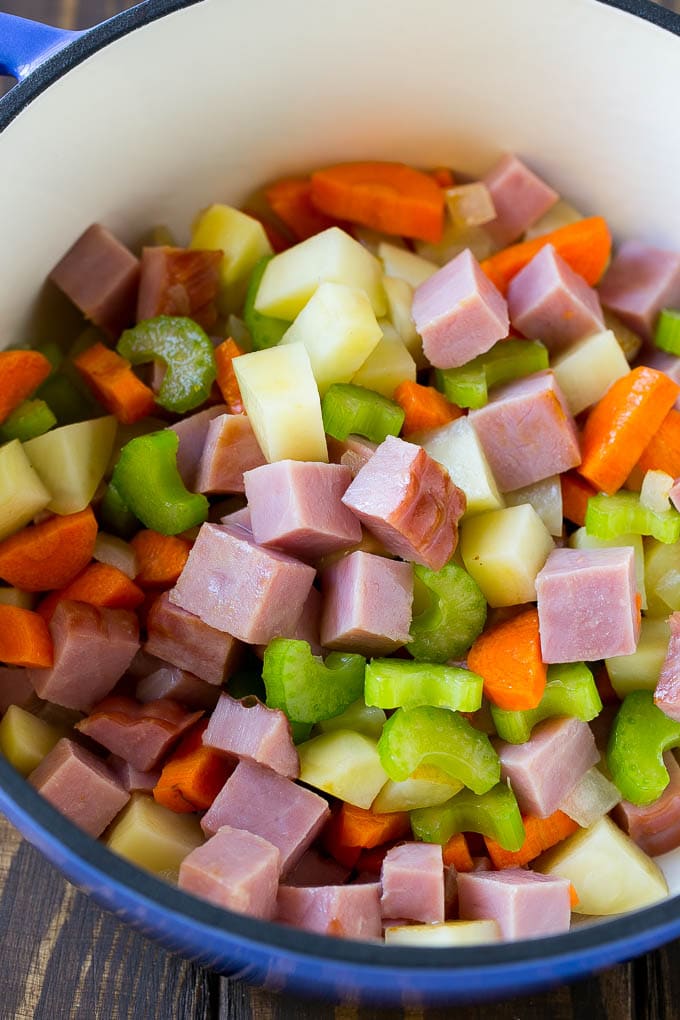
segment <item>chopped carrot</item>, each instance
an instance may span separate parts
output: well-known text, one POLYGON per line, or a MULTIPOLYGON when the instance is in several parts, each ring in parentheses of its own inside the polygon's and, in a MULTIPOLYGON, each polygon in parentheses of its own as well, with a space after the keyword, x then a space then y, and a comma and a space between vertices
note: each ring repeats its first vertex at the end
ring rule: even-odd
POLYGON ((453 175, 450 169, 446 167, 436 167, 430 171, 430 175, 440 188, 452 188, 455 184, 453 175))
POLYGON ((539 237, 510 246, 482 261, 481 268, 501 292, 505 294, 511 279, 547 244, 552 244, 563 259, 592 286, 597 283, 606 268, 611 253, 611 237, 605 219, 596 216, 580 220, 566 225, 539 237))
POLYGON ((574 885, 570 882, 569 891, 570 901, 570 905, 573 910, 580 902, 580 898, 574 885))
POLYGON ((372 848, 363 849, 355 865, 356 870, 360 872, 368 872, 376 874, 380 874, 383 862, 386 855, 399 841, 392 841, 372 848))
POLYGON ((0 542, 0 577, 12 585, 26 591, 45 591, 63 587, 76 577, 91 560, 97 533, 97 523, 91 508, 87 507, 82 511, 69 515, 53 517, 39 524, 28 526, 21 531, 0 542))
POLYGON ((578 470, 579 474, 601 491, 612 494, 622 486, 657 430, 661 425, 680 393, 680 387, 665 374, 646 366, 639 366, 615 382, 589 413, 582 435, 582 462, 578 470))
POLYGON ((435 428, 446 424, 460 417, 463 413, 460 408, 448 401, 446 397, 433 387, 419 384, 410 380, 404 380, 394 391, 393 398, 402 408, 405 413, 405 417, 402 429, 403 435, 435 428))
POLYGON ((336 221, 325 215, 312 203, 311 195, 312 187, 310 178, 286 178, 278 181, 268 187, 264 193, 273 211, 299 242, 336 225, 336 221))
POLYGON ((492 839, 484 837, 487 849, 495 868, 502 869, 521 867, 532 861, 542 853, 563 840, 578 830, 578 824, 562 811, 558 810, 546 818, 540 818, 533 816, 523 816, 525 839, 519 850, 512 852, 505 849, 492 839))
POLYGON ((51 363, 42 353, 32 350, 6 350, 0 352, 0 422, 4 421, 21 403, 35 391, 51 372, 51 363))
POLYGON ((191 550, 191 543, 185 539, 178 536, 166 536, 152 530, 142 530, 133 537, 130 543, 137 557, 138 567, 135 582, 142 588, 168 588, 174 585, 185 565, 191 550))
POLYGON ((243 412, 244 408, 239 386, 233 366, 233 359, 244 353, 232 338, 228 338, 216 347, 214 351, 217 370, 217 384, 230 414, 239 414, 243 412))
POLYGON ((386 842, 406 836, 411 830, 408 812, 378 813, 343 802, 339 811, 339 826, 337 834, 337 840, 345 846, 367 848, 376 847, 386 842))
POLYGON ((142 589, 117 568, 104 563, 92 562, 70 583, 59 591, 53 592, 41 602, 38 611, 45 620, 49 621, 58 602, 67 599, 101 607, 125 609, 135 609, 143 603, 145 596, 142 589))
POLYGON ((484 631, 472 645, 467 658, 468 668, 482 676, 484 693, 488 700, 502 709, 513 710, 525 710, 535 708, 540 702, 547 681, 547 668, 541 658, 538 614, 536 608, 531 608, 484 631))
POLYGON ((339 809, 333 811, 330 818, 322 830, 320 839, 325 852, 347 868, 354 869, 362 853, 362 846, 349 846, 341 842, 339 837, 342 826, 339 809))
POLYGON ((457 872, 471 872, 474 868, 474 863, 471 856, 466 837, 463 833, 454 833, 443 847, 443 862, 445 866, 453 866, 457 872))
POLYGON ((313 173, 311 197, 315 206, 325 214, 375 229, 391 235, 397 235, 437 243, 441 240, 444 221, 445 202, 443 190, 430 175, 401 163, 379 162, 357 162, 331 166, 313 173))
POLYGON ((243 212, 260 222, 266 234, 274 253, 279 253, 291 247, 291 242, 277 227, 251 208, 244 208, 243 212))
POLYGON ((675 479, 680 477, 680 411, 671 409, 661 423, 659 427, 642 453, 636 465, 642 476, 649 470, 659 470, 665 472, 675 479))
POLYGON ((211 748, 202 744, 202 737, 209 720, 203 720, 187 734, 165 764, 153 792, 155 801, 177 813, 187 813, 208 809, 224 785, 233 769, 233 764, 211 748))
POLYGON ((598 491, 574 472, 565 472, 560 477, 563 511, 563 516, 575 524, 584 527, 588 500, 598 491))
POLYGON ((46 623, 38 613, 7 604, 0 604, 0 661, 13 666, 36 668, 50 668, 53 663, 53 644, 46 623))
POLYGON ((87 384, 101 404, 123 424, 132 424, 153 413, 155 408, 154 392, 136 376, 129 362, 114 351, 98 342, 79 354, 73 362, 87 384))

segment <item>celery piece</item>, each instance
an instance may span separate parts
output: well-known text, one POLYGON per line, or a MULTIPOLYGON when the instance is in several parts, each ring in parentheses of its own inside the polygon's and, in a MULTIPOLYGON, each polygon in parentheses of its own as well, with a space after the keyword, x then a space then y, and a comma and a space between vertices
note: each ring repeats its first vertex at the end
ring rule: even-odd
POLYGON ((474 712, 481 707, 483 681, 481 677, 469 670, 435 663, 412 662, 386 658, 376 658, 365 667, 365 704, 387 709, 402 707, 408 709, 424 706, 446 708, 453 711, 474 712))
POLYGON ((507 784, 499 783, 480 796, 467 789, 462 790, 443 805, 415 810, 411 814, 412 829, 416 838, 428 842, 444 844, 457 832, 477 832, 497 842, 505 849, 513 852, 519 850, 525 838, 524 826, 515 796, 507 784))
POLYGON ((300 781, 356 806, 368 809, 388 779, 380 760, 377 742, 366 735, 348 730, 336 730, 318 735, 298 746, 300 765, 300 781))
POLYGON ((25 777, 29 775, 67 732, 65 728, 53 726, 16 705, 9 705, 0 723, 0 751, 10 763, 25 777))
POLYGON ((290 324, 287 320, 275 318, 256 311, 255 302, 262 278, 267 267, 273 256, 265 256, 259 260, 252 271, 248 287, 243 312, 243 319, 251 337, 253 350, 260 350, 275 346, 279 343, 290 324))
POLYGON ((64 359, 64 353, 58 344, 53 341, 47 341, 36 346, 36 349, 48 359, 52 367, 53 371, 59 369, 64 359))
POLYGON ((17 531, 29 522, 36 514, 50 503, 52 494, 33 467, 21 443, 17 440, 13 440, 0 447, 0 540, 17 531))
POLYGON ((124 501, 115 482, 111 480, 107 487, 99 507, 99 517, 102 525, 115 534, 125 539, 132 537, 141 527, 141 523, 127 506, 124 501))
POLYGON ((270 642, 265 650, 262 676, 267 693, 267 707, 283 710, 290 720, 312 724, 340 714, 362 695, 366 662, 363 656, 351 653, 329 652, 324 663, 321 657, 312 655, 309 642, 279 637, 270 642))
POLYGON ((664 308, 660 313, 656 325, 654 337, 654 344, 660 349, 668 353, 675 355, 680 355, 680 310, 664 308))
POLYGON ((54 414, 59 425, 67 425, 82 421, 92 417, 100 407, 89 394, 85 393, 67 376, 60 372, 56 372, 49 376, 36 392, 36 396, 46 402, 54 414))
POLYGON ((486 353, 478 356, 459 368, 440 370, 436 373, 437 387, 442 390, 450 401, 462 407, 478 408, 487 403, 489 389, 547 368, 549 363, 547 348, 539 341, 510 339, 498 342, 486 353))
POLYGON ((671 780, 662 758, 663 752, 680 746, 680 722, 670 718, 654 704, 654 692, 647 690, 635 690, 626 695, 614 719, 611 730, 607 750, 607 764, 613 781, 627 801, 635 805, 649 805, 659 798, 671 780))
POLYGON ((310 737, 313 728, 313 724, 305 722, 297 722, 289 719, 293 741, 296 745, 307 741, 310 737))
POLYGON ((436 386, 446 397, 451 402, 460 407, 475 409, 481 408, 488 402, 488 394, 486 374, 482 365, 477 363, 481 359, 477 358, 460 368, 446 369, 437 369, 435 373, 435 380, 436 386))
POLYGON ((367 706, 363 697, 354 702, 342 713, 326 720, 320 721, 315 727, 315 733, 329 732, 339 729, 346 729, 361 733, 376 740, 380 738, 386 719, 385 712, 380 708, 372 706, 367 706))
POLYGON ((197 817, 192 814, 178 814, 159 804, 149 794, 133 793, 128 803, 116 818, 105 834, 104 841, 109 848, 138 866, 160 875, 170 881, 176 882, 182 860, 194 849, 201 845, 205 838, 197 817))
POLYGON ((117 424, 114 416, 106 416, 57 428, 24 443, 24 450, 36 472, 53 494, 47 508, 58 514, 71 514, 82 510, 89 505, 108 465, 116 434, 117 424))
POLYGON ((412 618, 408 651, 417 661, 444 662, 463 658, 484 627, 487 613, 487 602, 477 582, 461 567, 451 561, 437 572, 419 564, 414 567, 415 577, 426 591, 427 601, 425 608, 412 618))
POLYGON ((0 427, 0 441, 8 441, 15 439, 24 442, 41 435, 53 428, 57 421, 56 417, 43 399, 30 399, 22 402, 5 420, 0 427))
POLYGON ((338 440, 344 440, 351 434, 356 434, 380 444, 389 435, 398 436, 404 421, 405 413, 397 403, 376 392, 354 384, 337 383, 330 386, 322 400, 322 413, 324 429, 327 434, 338 440))
POLYGON ((533 709, 521 711, 504 710, 492 704, 490 708, 497 734, 505 741, 516 744, 524 743, 529 740, 533 727, 543 720, 559 715, 572 716, 587 722, 595 718, 602 709, 602 704, 591 670, 583 663, 549 665, 546 686, 539 705, 533 709))
POLYGON ((669 544, 677 542, 680 538, 680 512, 671 508, 660 513, 643 506, 637 493, 620 491, 613 495, 599 494, 590 498, 587 505, 585 526, 587 533, 603 539, 613 538, 626 534, 635 534, 652 536, 661 542, 669 544))

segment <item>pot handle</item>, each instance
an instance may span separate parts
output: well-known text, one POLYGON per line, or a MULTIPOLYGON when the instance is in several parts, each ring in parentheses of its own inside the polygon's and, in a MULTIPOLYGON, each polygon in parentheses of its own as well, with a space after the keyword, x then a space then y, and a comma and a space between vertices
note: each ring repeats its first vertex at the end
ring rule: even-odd
POLYGON ((0 13, 0 74, 7 74, 19 80, 23 79, 44 61, 83 33, 65 30, 4 13, 0 13))

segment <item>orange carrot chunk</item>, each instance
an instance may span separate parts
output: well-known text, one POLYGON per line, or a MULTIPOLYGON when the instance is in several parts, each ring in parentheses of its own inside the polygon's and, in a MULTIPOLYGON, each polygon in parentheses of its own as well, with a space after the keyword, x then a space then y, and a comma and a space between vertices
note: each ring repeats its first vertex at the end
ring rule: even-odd
POLYGON ((419 384, 410 380, 405 380, 396 387, 392 398, 401 406, 405 413, 405 417, 402 429, 404 435, 419 431, 432 429, 446 424, 456 419, 462 415, 461 409, 447 400, 445 396, 433 387, 419 384))
POLYGON ((232 338, 228 338, 216 347, 214 351, 217 371, 217 384, 230 414, 239 414, 243 412, 244 407, 239 386, 233 366, 233 359, 244 353, 232 338))
POLYGON ((641 454, 636 466, 642 476, 649 470, 660 470, 665 472, 675 479, 680 477, 680 411, 672 409, 668 413, 646 447, 641 454))
POLYGON ((315 206, 329 216, 359 224, 387 233, 437 243, 442 239, 445 201, 443 191, 432 176, 400 163, 380 162, 358 162, 331 166, 313 173, 311 197, 315 206))
POLYGON ((403 838, 411 832, 409 812, 378 813, 343 802, 338 814, 339 823, 335 838, 346 847, 373 848, 392 840, 403 838))
POLYGON ((665 418, 680 393, 680 387, 665 374, 646 366, 640 366, 615 382, 589 413, 582 435, 582 461, 578 472, 597 489, 609 494, 616 492, 624 483, 638 460, 665 418))
POLYGON ((87 384, 101 404, 123 424, 131 424, 153 413, 155 406, 154 392, 136 376, 128 361, 101 343, 96 343, 74 358, 74 364, 87 384))
POLYGON ((203 720, 186 735, 176 750, 166 762, 153 792, 155 801, 177 813, 188 813, 208 809, 227 780, 234 766, 212 749, 202 744, 202 736, 208 724, 208 720, 203 720))
POLYGON ((265 195, 273 211, 298 241, 302 241, 335 225, 336 221, 325 215, 313 204, 311 195, 312 187, 310 178, 286 178, 276 182, 266 189, 265 195))
POLYGON ((49 621, 58 602, 65 599, 82 602, 99 607, 126 609, 137 609, 144 601, 145 595, 141 588, 116 567, 101 562, 93 562, 67 586, 59 591, 51 593, 38 607, 38 611, 43 619, 49 621))
POLYGON ((137 557, 138 569, 135 581, 141 588, 168 588, 174 585, 185 565, 191 550, 191 542, 178 536, 166 536, 152 530, 141 530, 130 541, 137 557))
POLYGON ((570 905, 572 909, 573 909, 579 905, 580 901, 577 891, 573 883, 570 883, 569 889, 570 901, 570 905))
POLYGON ((0 423, 28 397, 35 391, 51 372, 50 361, 41 352, 30 350, 7 350, 0 352, 0 423))
POLYGON ((503 709, 512 710, 525 710, 537 707, 544 691, 547 678, 547 668, 541 658, 538 613, 534 607, 493 626, 481 634, 472 645, 467 658, 468 668, 482 676, 484 694, 494 704, 503 709))
POLYGON ((464 833, 454 833, 443 847, 443 862, 445 866, 453 866, 457 872, 470 872, 474 869, 474 864, 464 833))
POLYGON ((53 517, 39 524, 29 526, 0 543, 0 577, 12 585, 27 591, 45 591, 63 587, 81 572, 92 558, 97 532, 97 523, 91 508, 70 515, 53 517))
POLYGON ((500 870, 508 868, 522 867, 539 856, 543 852, 565 839, 579 829, 578 824, 562 811, 558 810, 546 818, 540 818, 532 816, 523 816, 525 839, 520 849, 514 852, 506 850, 491 838, 484 837, 488 852, 495 867, 500 870))
POLYGON ((510 246, 482 261, 480 267, 504 295, 512 278, 547 244, 552 244, 561 257, 592 286, 598 282, 608 263, 611 251, 611 237, 605 219, 596 216, 572 223, 536 238, 510 246))
POLYGON ((563 510, 563 516, 573 523, 584 527, 588 500, 591 496, 596 495, 597 490, 574 472, 565 472, 560 476, 563 510))
POLYGON ((53 663, 53 644, 47 625, 38 613, 15 606, 0 604, 0 661, 8 665, 33 668, 50 668, 53 663))
POLYGON ((453 175, 450 169, 446 167, 436 167, 430 171, 430 175, 439 187, 446 189, 455 186, 455 181, 453 175))

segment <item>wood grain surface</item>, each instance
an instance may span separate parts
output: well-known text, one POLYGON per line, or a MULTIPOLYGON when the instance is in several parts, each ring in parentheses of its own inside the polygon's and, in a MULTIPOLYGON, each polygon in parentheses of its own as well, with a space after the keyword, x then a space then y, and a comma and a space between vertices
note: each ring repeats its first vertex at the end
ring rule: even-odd
MULTIPOLYGON (((592 979, 560 987, 548 993, 480 1007, 417 1011, 381 1010, 331 1006, 274 995, 220 977, 172 955, 102 911, 66 881, 0 815, 0 1020, 187 1020, 398 1020, 445 1020, 635 1020, 678 1020, 680 1016, 680 942, 592 979)), ((0 0, 0 10, 74 29, 87 27, 135 4, 127 0, 0 0)), ((680 0, 664 4, 680 11, 680 0)))

